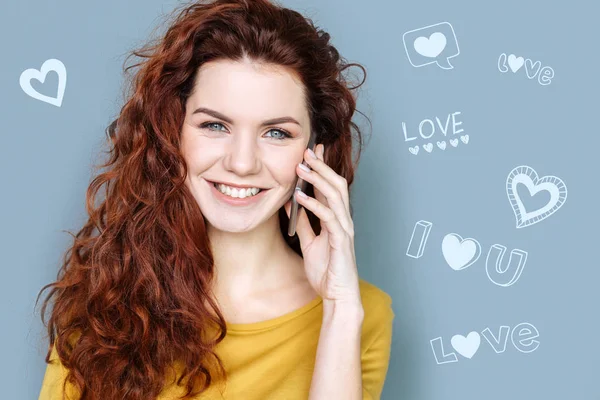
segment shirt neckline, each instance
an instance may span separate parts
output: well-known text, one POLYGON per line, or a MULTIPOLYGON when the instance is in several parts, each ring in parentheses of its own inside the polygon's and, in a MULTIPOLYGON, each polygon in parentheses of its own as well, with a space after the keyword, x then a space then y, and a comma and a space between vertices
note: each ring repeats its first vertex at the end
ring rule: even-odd
POLYGON ((285 314, 268 320, 251 323, 232 323, 226 322, 228 332, 244 332, 258 330, 278 325, 288 321, 309 311, 316 307, 322 303, 322 298, 318 295, 313 300, 297 309, 285 314))

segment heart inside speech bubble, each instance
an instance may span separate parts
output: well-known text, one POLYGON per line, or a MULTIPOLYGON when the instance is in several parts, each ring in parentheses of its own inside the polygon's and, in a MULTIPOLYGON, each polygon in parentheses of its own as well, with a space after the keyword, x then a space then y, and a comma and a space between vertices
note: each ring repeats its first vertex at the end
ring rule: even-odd
POLYGON ((437 57, 441 52, 445 49, 447 41, 446 37, 443 33, 439 32, 435 32, 429 36, 429 38, 421 36, 421 37, 416 38, 413 45, 415 50, 420 54, 426 57, 433 58, 437 57))

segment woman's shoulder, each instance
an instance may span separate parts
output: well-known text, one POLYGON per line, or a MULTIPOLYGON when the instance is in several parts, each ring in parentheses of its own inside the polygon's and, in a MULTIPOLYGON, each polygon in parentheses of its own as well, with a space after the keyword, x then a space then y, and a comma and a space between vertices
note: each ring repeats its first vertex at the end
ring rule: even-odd
POLYGON ((384 307, 389 307, 392 303, 392 299, 390 295, 386 292, 374 284, 363 279, 359 277, 359 286, 362 300, 363 304, 363 307, 369 306, 370 308, 375 307, 375 308, 384 307))
POLYGON ((389 294, 374 284, 359 277, 359 285, 364 312, 363 331, 368 334, 370 332, 379 332, 384 327, 390 328, 395 316, 392 306, 392 299, 389 294))
POLYGON ((66 381, 66 378, 69 371, 62 363, 59 357, 56 347, 56 342, 51 346, 50 361, 46 366, 45 372, 39 395, 38 400, 49 400, 62 399, 63 392, 66 390, 67 398, 70 399, 78 399, 80 394, 77 390, 71 383, 66 381), (66 389, 63 385, 66 383, 66 389))

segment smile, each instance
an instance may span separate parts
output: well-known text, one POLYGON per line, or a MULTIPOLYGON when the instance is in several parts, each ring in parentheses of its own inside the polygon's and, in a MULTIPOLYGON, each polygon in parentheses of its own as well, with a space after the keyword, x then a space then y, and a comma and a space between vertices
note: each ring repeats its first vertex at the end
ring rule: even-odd
POLYGON ((210 185, 212 193, 217 199, 227 204, 239 206, 250 205, 255 203, 264 197, 264 193, 268 192, 270 189, 262 189, 254 188, 249 191, 245 190, 238 191, 237 189, 225 189, 225 187, 210 181, 206 181, 210 185), (225 193, 224 193, 216 186, 219 185, 224 189, 225 193), (235 196, 239 196, 239 194, 246 197, 233 197, 235 196))

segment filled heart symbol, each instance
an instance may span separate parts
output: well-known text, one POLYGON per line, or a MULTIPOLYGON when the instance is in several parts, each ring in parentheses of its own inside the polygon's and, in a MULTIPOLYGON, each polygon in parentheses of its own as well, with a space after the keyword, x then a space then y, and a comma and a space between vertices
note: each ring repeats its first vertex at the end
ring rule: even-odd
POLYGON ((445 259, 448 264, 452 269, 457 271, 468 267, 477 261, 481 253, 481 247, 478 241, 472 238, 468 238, 464 239, 459 235, 455 233, 450 233, 443 238, 442 245, 442 252, 445 259))
POLYGON ((65 65, 60 60, 56 59, 48 59, 43 64, 40 70, 38 70, 31 68, 26 70, 21 73, 19 82, 22 89, 25 93, 31 97, 59 107, 61 106, 65 90, 67 77, 65 65), (57 97, 52 97, 43 95, 36 91, 31 85, 31 79, 36 79, 43 84, 49 71, 55 71, 58 75, 58 80, 57 97))
POLYGON ((523 66, 524 62, 524 58, 522 57, 517 57, 513 54, 508 55, 508 64, 514 74, 516 72, 523 66))
POLYGON ((408 148, 409 152, 413 154, 413 155, 417 155, 419 151, 419 146, 417 145, 418 146, 410 147, 408 148))
POLYGON ((454 349, 460 354, 465 357, 471 359, 477 351, 480 346, 481 340, 479 333, 475 331, 472 331, 465 337, 461 335, 454 335, 451 339, 451 344, 454 349))
POLYGON ((516 218, 516 227, 521 228, 529 226, 539 222, 556 212, 564 203, 567 197, 567 187, 561 179, 555 176, 546 176, 539 178, 535 170, 528 166, 518 166, 511 171, 507 178, 506 185, 507 195, 516 218), (548 191, 550 194, 550 198, 547 204, 537 210, 527 211, 517 191, 517 185, 524 184, 532 196, 541 191, 548 191))
POLYGON ((420 54, 426 57, 433 58, 437 57, 444 49, 446 47, 447 41, 446 37, 443 33, 439 32, 435 32, 428 37, 419 37, 414 41, 413 45, 416 51, 420 54))

